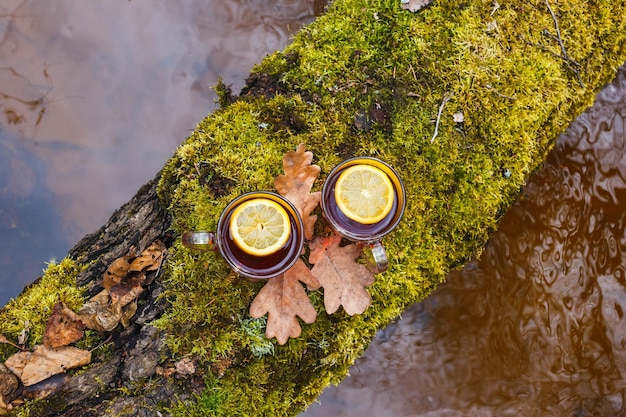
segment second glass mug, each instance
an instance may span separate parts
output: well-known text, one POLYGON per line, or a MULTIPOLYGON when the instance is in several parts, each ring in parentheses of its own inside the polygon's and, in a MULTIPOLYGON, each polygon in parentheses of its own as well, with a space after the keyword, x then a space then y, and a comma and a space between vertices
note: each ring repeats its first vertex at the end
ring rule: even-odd
POLYGON ((336 232, 343 237, 358 244, 362 245, 366 259, 377 273, 386 271, 388 267, 388 258, 385 250, 381 243, 381 238, 391 232, 398 224, 403 216, 406 205, 405 189, 402 180, 393 168, 381 160, 370 157, 358 157, 344 161, 332 170, 324 183, 322 191, 321 204, 324 216, 336 232), (337 204, 335 196, 335 186, 342 173, 347 169, 358 165, 362 165, 380 170, 388 177, 393 188, 394 199, 390 212, 377 222, 368 224, 358 222, 345 215, 337 204))
POLYGON ((293 266, 300 256, 303 248, 304 238, 303 223, 297 210, 288 200, 277 194, 271 192, 257 191, 243 194, 231 201, 222 212, 215 232, 196 231, 183 233, 182 244, 193 249, 218 251, 234 271, 243 276, 254 279, 268 279, 280 275, 293 266), (231 218, 236 209, 244 203, 253 199, 268 200, 278 204, 285 212, 289 221, 290 233, 288 239, 278 250, 263 256, 249 254, 239 248, 231 234, 231 218))

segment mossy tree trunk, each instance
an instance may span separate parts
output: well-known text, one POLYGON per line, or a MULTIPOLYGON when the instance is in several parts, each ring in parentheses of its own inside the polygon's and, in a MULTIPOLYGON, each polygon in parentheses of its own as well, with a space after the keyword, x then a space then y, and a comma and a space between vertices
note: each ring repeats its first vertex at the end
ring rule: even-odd
MULTIPOLYGON (((34 415, 202 415, 294 415, 312 401, 328 383, 338 383, 378 329, 386 325, 410 304, 421 300, 453 269, 479 253, 503 212, 514 200, 529 173, 539 165, 560 131, 592 101, 596 91, 610 80, 626 57, 626 7, 622 2, 540 1, 511 1, 498 6, 496 2, 473 0, 462 3, 442 0, 416 15, 402 10, 397 0, 337 0, 326 15, 302 31, 285 51, 268 57, 254 70, 241 96, 230 101, 222 85, 222 109, 205 119, 154 180, 149 183, 100 230, 82 239, 69 256, 85 268, 75 276, 87 297, 99 291, 106 266, 134 246, 143 251, 157 237, 170 246, 170 255, 158 278, 141 295, 139 309, 128 328, 97 336, 98 342, 111 338, 107 348, 98 351, 91 366, 68 379, 52 396, 23 406, 34 415), (385 242, 391 256, 390 269, 369 288, 374 304, 362 315, 324 314, 322 291, 308 293, 319 314, 316 323, 303 326, 302 336, 281 346, 261 338, 264 321, 251 319, 246 310, 264 283, 246 281, 234 275, 214 253, 191 253, 175 239, 185 230, 213 230, 221 210, 230 199, 245 191, 272 188, 272 179, 281 172, 281 155, 304 141, 323 170, 317 186, 340 159, 361 155, 377 156, 393 165, 405 179, 409 201, 404 221, 385 242)), ((19 310, 20 298, 0 313, 6 322, 19 310)), ((16 339, 19 327, 0 324, 3 333, 16 339)), ((38 282, 24 292, 36 291, 38 282)))

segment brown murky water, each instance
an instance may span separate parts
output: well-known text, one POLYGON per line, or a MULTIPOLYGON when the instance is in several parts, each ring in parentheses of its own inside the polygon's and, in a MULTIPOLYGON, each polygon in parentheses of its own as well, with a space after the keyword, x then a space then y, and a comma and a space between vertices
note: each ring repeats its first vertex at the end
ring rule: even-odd
MULTIPOLYGON (((531 178, 518 203, 508 212, 481 258, 454 272, 428 299, 404 312, 402 319, 381 332, 341 385, 329 388, 303 417, 332 416, 378 417, 415 416, 625 416, 626 360, 626 228, 622 205, 626 204, 626 78, 624 70, 614 84, 602 92, 595 106, 572 125, 559 141, 542 171, 531 178)), ((152 177, 183 138, 214 105, 210 89, 220 75, 237 90, 253 64, 272 51, 283 48, 292 32, 313 18, 315 1, 295 0, 201 0, 137 2, 25 1, 0 0, 0 305, 19 292, 22 286, 37 277, 49 257, 62 257, 73 242, 103 224, 114 209, 130 198, 139 186, 152 177)))
POLYGON ((506 215, 480 259, 470 262, 463 270, 450 273, 446 282, 424 301, 405 312, 402 319, 380 332, 365 354, 351 369, 351 375, 338 386, 327 389, 320 398, 321 405, 314 406, 301 416, 407 417, 412 416, 452 417, 457 416, 626 416, 626 199, 626 66, 614 83, 601 92, 593 108, 579 118, 558 141, 543 169, 532 177, 523 191, 523 196, 506 215))

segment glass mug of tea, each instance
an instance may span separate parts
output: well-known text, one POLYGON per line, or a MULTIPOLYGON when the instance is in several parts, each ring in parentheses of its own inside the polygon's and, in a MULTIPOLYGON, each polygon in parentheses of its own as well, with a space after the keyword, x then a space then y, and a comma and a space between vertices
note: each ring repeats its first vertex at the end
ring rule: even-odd
POLYGON ((185 232, 182 237, 182 244, 193 249, 218 251, 234 271, 243 276, 254 279, 268 279, 284 273, 297 261, 302 252, 304 241, 303 223, 297 209, 286 199, 276 193, 256 191, 241 195, 230 202, 222 212, 218 221, 216 232, 197 231, 185 232))
POLYGON ((384 272, 388 266, 388 258, 385 250, 381 243, 381 238, 391 232, 398 224, 403 216, 406 204, 405 188, 401 179, 393 168, 381 160, 370 157, 358 157, 344 161, 331 171, 322 189, 321 205, 324 216, 336 232, 344 238, 362 245, 366 259, 376 272, 384 272))

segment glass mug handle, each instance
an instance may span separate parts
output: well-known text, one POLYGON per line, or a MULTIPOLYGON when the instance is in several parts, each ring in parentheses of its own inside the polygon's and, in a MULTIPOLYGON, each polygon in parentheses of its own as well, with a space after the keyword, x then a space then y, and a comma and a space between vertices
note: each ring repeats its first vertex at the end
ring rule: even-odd
POLYGON ((187 232, 183 233, 181 240, 183 245, 190 248, 198 250, 207 251, 217 251, 217 246, 215 240, 215 233, 211 232, 201 231, 195 231, 191 232, 187 232))
POLYGON ((380 273, 385 272, 388 268, 388 258, 385 250, 379 240, 377 242, 366 244, 362 247, 362 252, 366 261, 374 273, 380 273))

